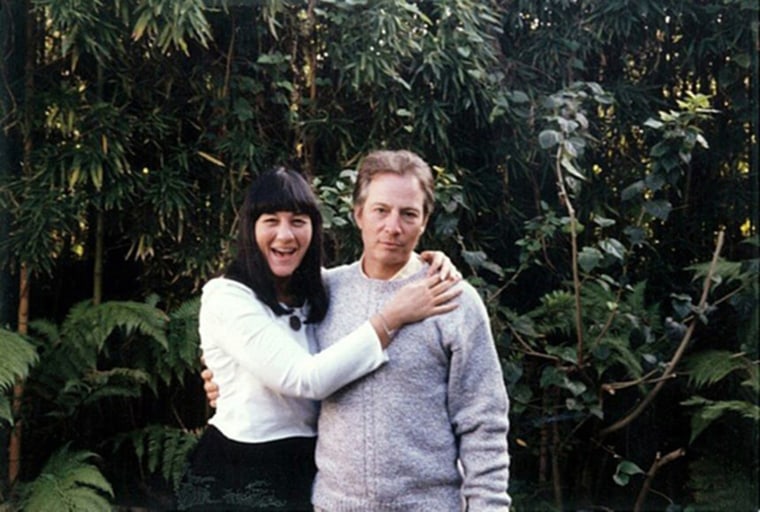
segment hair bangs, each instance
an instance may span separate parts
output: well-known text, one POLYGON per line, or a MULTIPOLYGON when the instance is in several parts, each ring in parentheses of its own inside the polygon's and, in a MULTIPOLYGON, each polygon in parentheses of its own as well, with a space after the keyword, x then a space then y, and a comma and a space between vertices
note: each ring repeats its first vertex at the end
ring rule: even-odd
POLYGON ((319 211, 314 194, 303 179, 294 179, 293 174, 286 172, 284 168, 279 168, 275 172, 263 175, 258 185, 253 203, 255 207, 254 218, 264 213, 274 213, 280 211, 286 211, 301 214, 313 215, 319 211))

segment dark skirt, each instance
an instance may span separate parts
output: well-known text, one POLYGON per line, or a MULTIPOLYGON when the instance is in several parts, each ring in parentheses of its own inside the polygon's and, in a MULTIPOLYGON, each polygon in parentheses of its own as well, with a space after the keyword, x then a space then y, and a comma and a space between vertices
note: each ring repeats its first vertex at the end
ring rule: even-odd
POLYGON ((228 439, 215 427, 209 426, 190 455, 188 468, 178 488, 177 495, 177 509, 182 510, 207 511, 311 511, 310 497, 312 485, 316 470, 314 459, 315 438, 290 438, 263 443, 241 443, 228 439))

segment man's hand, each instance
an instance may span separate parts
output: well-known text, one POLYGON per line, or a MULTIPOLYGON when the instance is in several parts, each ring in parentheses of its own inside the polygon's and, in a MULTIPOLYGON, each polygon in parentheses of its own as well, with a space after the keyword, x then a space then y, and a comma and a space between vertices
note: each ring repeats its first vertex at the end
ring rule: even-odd
POLYGON ((213 373, 210 369, 206 368, 201 372, 201 376, 204 382, 203 386, 206 396, 210 406, 216 408, 216 401, 220 395, 218 386, 213 380, 213 373))

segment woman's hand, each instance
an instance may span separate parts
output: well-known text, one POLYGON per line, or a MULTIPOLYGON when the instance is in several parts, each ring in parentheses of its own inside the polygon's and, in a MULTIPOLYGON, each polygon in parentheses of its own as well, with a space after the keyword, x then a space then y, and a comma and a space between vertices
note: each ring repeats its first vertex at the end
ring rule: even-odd
POLYGON ((462 279, 462 275, 450 259, 444 252, 438 251, 424 251, 420 253, 421 259, 430 265, 428 276, 432 276, 436 274, 440 275, 442 279, 452 279, 456 282, 462 279))
POLYGON ((201 372, 201 376, 204 382, 203 387, 206 394, 207 401, 209 402, 210 407, 216 407, 216 401, 220 395, 218 386, 213 380, 213 373, 210 369, 206 368, 201 372))
POLYGON ((381 343, 384 348, 390 344, 393 333, 405 324, 417 322, 428 317, 449 312, 459 306, 451 300, 455 298, 462 292, 461 287, 456 286, 459 280, 449 279, 442 279, 438 273, 407 284, 400 289, 383 307, 381 311, 371 319, 378 333, 384 333, 380 337, 381 343))

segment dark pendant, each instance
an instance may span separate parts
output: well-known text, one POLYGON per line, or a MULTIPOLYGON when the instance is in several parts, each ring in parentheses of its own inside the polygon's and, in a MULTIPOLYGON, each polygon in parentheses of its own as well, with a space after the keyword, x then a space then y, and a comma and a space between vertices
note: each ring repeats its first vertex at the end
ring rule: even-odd
POLYGON ((295 331, 299 331, 301 327, 301 321, 299 317, 295 315, 291 315, 289 318, 289 324, 291 328, 295 331))

